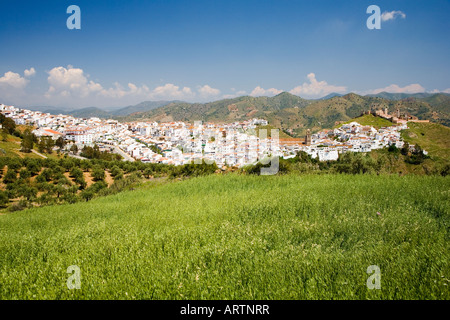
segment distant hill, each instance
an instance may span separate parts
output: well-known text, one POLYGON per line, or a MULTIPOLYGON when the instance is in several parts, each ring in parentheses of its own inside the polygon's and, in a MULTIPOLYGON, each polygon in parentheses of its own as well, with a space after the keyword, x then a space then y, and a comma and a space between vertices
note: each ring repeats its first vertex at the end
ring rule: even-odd
POLYGON ((27 106, 22 108, 27 109, 33 111, 39 111, 45 113, 49 113, 54 115, 61 114, 68 114, 66 113, 70 111, 70 109, 61 107, 49 106, 27 106))
POLYGON ((110 118, 112 115, 108 112, 99 108, 95 107, 88 107, 74 110, 70 109, 56 107, 48 106, 33 106, 24 108, 34 111, 39 111, 44 113, 48 113, 54 115, 64 114, 67 115, 71 115, 78 118, 86 118, 93 117, 106 118, 110 118))
POLYGON ((442 93, 438 93, 425 98, 420 99, 428 103, 439 111, 446 112, 450 112, 450 94, 442 93))
POLYGON ((317 99, 318 100, 325 100, 335 97, 339 97, 343 96, 343 94, 335 93, 331 93, 321 98, 317 99))
POLYGON ((92 117, 105 118, 109 118, 112 116, 111 113, 96 107, 86 107, 88 108, 84 108, 70 111, 67 113, 77 118, 88 118, 92 117))
POLYGON ((109 112, 115 116, 126 116, 135 113, 140 112, 144 112, 152 110, 166 105, 172 103, 183 103, 180 101, 146 101, 139 103, 139 104, 126 107, 113 111, 109 112))
POLYGON ((244 96, 231 99, 227 99, 206 103, 188 103, 184 102, 178 103, 170 103, 167 105, 147 112, 137 113, 130 117, 123 118, 129 120, 152 119, 158 121, 193 121, 198 120, 216 122, 228 122, 241 121, 252 118, 268 118, 275 113, 283 113, 285 109, 294 108, 301 109, 312 102, 285 92, 273 97, 258 97, 244 96))
POLYGON ((140 112, 144 112, 152 110, 156 108, 161 107, 170 103, 177 103, 181 101, 145 101, 135 105, 133 105, 121 108, 116 108, 112 110, 107 110, 96 107, 89 107, 78 109, 72 109, 60 107, 46 106, 36 106, 26 107, 26 109, 48 113, 53 115, 64 114, 71 115, 75 117, 82 118, 96 117, 101 118, 113 118, 117 117, 130 115, 134 113, 140 112))
POLYGON ((337 95, 331 98, 316 100, 307 100, 289 93, 284 92, 274 97, 254 97, 246 96, 206 103, 180 103, 174 102, 147 112, 140 112, 120 118, 125 121, 148 120, 164 122, 173 121, 182 121, 193 122, 199 120, 206 122, 228 122, 241 121, 253 118, 263 118, 269 121, 269 125, 285 130, 291 130, 295 136, 302 136, 308 128, 316 131, 326 128, 332 128, 337 122, 346 121, 359 116, 365 111, 386 108, 392 113, 399 109, 401 113, 407 112, 421 119, 428 119, 449 126, 450 122, 450 100, 447 94, 424 94, 423 98, 409 97, 399 100, 370 96, 362 96, 352 93, 341 96, 337 95))
POLYGON ((400 100, 408 98, 417 98, 421 99, 430 97, 431 96, 435 94, 431 93, 415 93, 411 94, 405 93, 397 93, 379 92, 381 93, 367 95, 367 96, 374 97, 378 97, 391 100, 400 100))
POLYGON ((450 120, 449 116, 450 112, 450 95, 445 93, 436 93, 423 98, 413 97, 407 98, 400 101, 408 107, 416 108, 419 107, 416 111, 415 109, 416 115, 413 110, 411 113, 423 119, 429 119, 447 126, 450 126, 450 120))

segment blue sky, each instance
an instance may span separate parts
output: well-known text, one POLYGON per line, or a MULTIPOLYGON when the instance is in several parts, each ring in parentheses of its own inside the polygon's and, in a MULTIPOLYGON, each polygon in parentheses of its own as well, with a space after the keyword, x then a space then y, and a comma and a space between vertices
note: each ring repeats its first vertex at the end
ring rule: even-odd
POLYGON ((306 98, 317 98, 332 92, 355 92, 364 94, 382 91, 399 92, 450 91, 449 55, 450 0, 358 1, 234 0, 80 1, 16 1, 0 1, 0 101, 22 106, 48 105, 78 108, 89 106, 115 107, 138 103, 145 100, 164 100, 209 101, 240 95, 274 95, 282 91, 288 91, 306 98), (369 16, 365 10, 372 4, 378 5, 384 14, 380 30, 369 30, 365 24, 369 16), (66 28, 67 7, 74 4, 81 8, 81 30, 70 30, 66 28))

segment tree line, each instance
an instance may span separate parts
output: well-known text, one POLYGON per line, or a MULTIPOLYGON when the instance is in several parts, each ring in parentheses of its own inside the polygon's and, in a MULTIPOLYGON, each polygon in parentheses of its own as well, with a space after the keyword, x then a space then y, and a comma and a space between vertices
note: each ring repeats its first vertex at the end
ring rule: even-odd
MULTIPOLYGON (((447 176, 450 172, 450 162, 446 160, 444 161, 435 161, 425 154, 420 146, 416 145, 412 152, 406 142, 401 150, 392 145, 388 148, 373 151, 369 153, 348 152, 340 154, 338 160, 334 161, 320 161, 303 151, 298 152, 295 157, 288 159, 279 158, 279 174, 292 173, 332 173, 355 174, 398 174, 421 173, 429 175, 438 175, 447 176)), ((262 167, 270 167, 271 164, 263 164, 259 162, 242 168, 239 171, 245 174, 253 174, 260 175, 262 167)))

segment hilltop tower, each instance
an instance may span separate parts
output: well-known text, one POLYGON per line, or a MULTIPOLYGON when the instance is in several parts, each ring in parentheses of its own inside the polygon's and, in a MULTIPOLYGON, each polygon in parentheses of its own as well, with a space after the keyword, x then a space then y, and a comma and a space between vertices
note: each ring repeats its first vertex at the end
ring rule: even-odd
POLYGON ((311 145, 311 133, 310 129, 307 129, 305 139, 305 145, 311 145))

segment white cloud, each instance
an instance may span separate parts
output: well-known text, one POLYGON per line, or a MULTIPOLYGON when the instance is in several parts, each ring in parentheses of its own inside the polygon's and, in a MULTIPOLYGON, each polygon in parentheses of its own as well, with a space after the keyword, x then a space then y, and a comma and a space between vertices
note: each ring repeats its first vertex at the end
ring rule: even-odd
POLYGON ((395 17, 400 17, 404 19, 406 18, 406 14, 401 11, 393 11, 389 12, 385 11, 381 16, 381 20, 384 21, 394 20, 397 18, 395 17))
POLYGON ((26 77, 30 77, 34 75, 35 75, 36 71, 35 71, 34 67, 29 68, 31 69, 26 69, 24 72, 24 76, 26 77))
POLYGON ((369 94, 376 94, 381 92, 398 93, 419 93, 424 92, 426 91, 424 87, 419 84, 411 84, 404 87, 401 87, 396 84, 391 84, 391 85, 384 88, 381 88, 368 91, 369 94))
POLYGON ((250 94, 250 95, 255 97, 260 96, 274 96, 284 91, 275 88, 265 89, 259 86, 258 85, 255 89, 254 88, 250 94))
POLYGON ((201 98, 206 99, 216 97, 220 94, 220 90, 218 89, 213 88, 208 85, 204 85, 199 88, 198 91, 201 98))
POLYGON ((11 71, 5 72, 3 76, 0 76, 0 98, 5 99, 4 102, 8 101, 13 104, 16 103, 21 103, 29 97, 32 97, 25 90, 26 85, 31 81, 27 78, 33 76, 36 72, 32 66, 29 70, 24 70, 24 77, 17 73, 11 71))
POLYGON ((100 97, 112 99, 121 99, 128 96, 144 99, 150 97, 152 93, 148 87, 144 85, 140 87, 132 83, 128 83, 126 89, 116 81, 113 87, 108 88, 104 88, 101 84, 88 79, 83 70, 79 68, 75 68, 69 65, 67 68, 61 67, 56 67, 49 71, 48 83, 50 85, 45 97, 50 98, 59 96, 64 97, 83 98, 94 97, 100 97))
POLYGON ((208 85, 198 86, 195 92, 190 87, 182 87, 169 83, 150 89, 146 85, 139 86, 129 82, 125 88, 117 82, 110 88, 104 88, 101 84, 88 79, 90 77, 81 69, 70 65, 66 68, 61 66, 50 69, 48 78, 49 88, 45 95, 46 99, 52 99, 59 102, 72 103, 66 99, 62 101, 60 98, 84 99, 85 105, 89 99, 93 104, 96 101, 104 105, 110 102, 115 104, 120 103, 136 103, 143 100, 191 100, 197 96, 201 99, 206 99, 218 97, 221 93, 219 89, 213 88, 208 85))
MULTIPOLYGON (((236 97, 243 96, 247 94, 247 92, 243 90, 239 91, 238 91, 232 94, 227 94, 222 96, 222 99, 231 99, 236 97)), ((235 91, 235 89, 233 88, 230 90, 235 91)))
POLYGON ((93 81, 89 81, 81 68, 73 68, 70 64, 67 68, 61 67, 55 67, 48 72, 49 75, 48 82, 50 86, 45 96, 49 98, 56 95, 60 95, 66 97, 71 96, 79 98, 84 98, 88 96, 92 93, 100 92, 104 89, 100 84, 93 81))
POLYGON ((427 92, 430 93, 450 93, 450 88, 442 90, 435 89, 427 92))
POLYGON ((140 87, 139 87, 132 83, 128 83, 127 88, 128 86, 128 91, 117 82, 115 83, 114 84, 114 88, 105 89, 101 89, 99 93, 99 95, 103 96, 104 97, 116 99, 120 99, 127 96, 142 96, 140 97, 145 98, 149 95, 150 91, 148 87, 144 85, 140 87))
POLYGON ((159 86, 152 90, 149 95, 149 98, 154 99, 168 99, 166 100, 179 99, 179 100, 188 99, 194 97, 195 95, 189 87, 183 87, 181 90, 180 87, 169 83, 162 86, 159 86))
POLYGON ((19 74, 11 71, 9 71, 5 73, 3 77, 0 77, 0 85, 1 87, 19 89, 23 89, 28 84, 29 80, 26 79, 19 74))
POLYGON ((338 93, 342 93, 347 91, 347 87, 343 86, 338 86, 330 85, 325 81, 317 81, 316 77, 314 73, 311 73, 306 76, 309 80, 309 83, 304 83, 301 85, 296 87, 289 91, 292 94, 300 96, 311 97, 320 97, 334 92, 338 93))
MULTIPOLYGON (((100 83, 90 80, 88 75, 81 69, 69 65, 65 67, 59 66, 48 71, 48 81, 49 87, 45 95, 47 103, 78 107, 93 105, 100 106, 120 106, 138 103, 147 100, 177 100, 192 101, 196 99, 201 101, 232 98, 249 94, 245 91, 240 91, 232 87, 231 94, 222 95, 221 90, 206 84, 196 87, 195 91, 188 87, 178 86, 172 83, 167 83, 151 89, 145 85, 139 86, 131 82, 124 86, 117 82, 110 87, 103 87, 100 83)), ((42 99, 42 94, 23 100, 25 91, 23 90, 29 82, 29 78, 36 74, 36 70, 31 67, 23 71, 23 75, 10 71, 0 77, 0 97, 16 101, 22 99, 22 104, 27 99, 34 103, 45 103, 37 100, 42 99)), ((347 87, 343 86, 330 85, 325 81, 317 81, 315 73, 309 73, 307 77, 308 81, 292 89, 290 93, 308 98, 322 97, 333 92, 340 93, 347 92, 347 87)), ((386 87, 367 91, 360 94, 376 94, 384 91, 394 93, 409 93, 426 92, 424 87, 417 83, 401 87, 395 83, 386 87)), ((260 85, 251 90, 250 96, 273 96, 285 91, 275 88, 264 89, 260 85)), ((436 89, 428 92, 441 92, 450 93, 450 88, 440 91, 436 89)))

